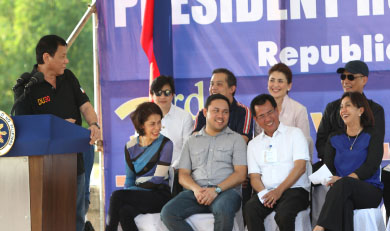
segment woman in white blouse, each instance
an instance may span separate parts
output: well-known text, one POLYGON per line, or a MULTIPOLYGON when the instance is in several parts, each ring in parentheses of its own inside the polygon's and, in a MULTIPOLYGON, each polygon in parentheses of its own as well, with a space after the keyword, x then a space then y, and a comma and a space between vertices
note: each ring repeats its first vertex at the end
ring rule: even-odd
MULTIPOLYGON (((312 156, 313 148, 313 142, 310 135, 310 129, 307 110, 305 106, 292 99, 288 96, 288 92, 291 90, 292 84, 292 73, 289 67, 282 63, 278 63, 271 67, 269 71, 268 88, 270 95, 272 95, 277 103, 278 111, 280 112, 279 116, 279 120, 284 124, 290 126, 297 127, 301 129, 307 139, 309 146, 310 156, 312 156)), ((262 129, 256 123, 255 128, 255 136, 261 133, 262 129)))

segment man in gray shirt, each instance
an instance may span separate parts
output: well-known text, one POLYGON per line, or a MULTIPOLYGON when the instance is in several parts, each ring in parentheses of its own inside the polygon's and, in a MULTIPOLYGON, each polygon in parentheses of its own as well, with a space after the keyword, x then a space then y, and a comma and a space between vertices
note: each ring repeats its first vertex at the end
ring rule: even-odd
POLYGON ((246 149, 246 143, 241 136, 227 127, 229 116, 229 101, 224 95, 216 94, 208 97, 203 113, 206 118, 206 124, 198 133, 191 136, 184 146, 179 163, 179 183, 186 189, 166 204, 161 211, 161 219, 169 230, 178 230, 183 231, 192 230, 191 226, 184 220, 193 214, 202 213, 213 213, 215 221, 214 224, 214 230, 232 230, 233 226, 235 213, 239 210, 241 203, 240 186, 246 178, 247 174, 246 149))

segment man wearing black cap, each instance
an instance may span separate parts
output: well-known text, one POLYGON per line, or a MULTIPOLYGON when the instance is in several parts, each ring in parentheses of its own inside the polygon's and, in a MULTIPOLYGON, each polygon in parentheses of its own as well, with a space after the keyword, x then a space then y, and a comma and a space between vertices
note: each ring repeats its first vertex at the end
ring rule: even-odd
MULTIPOLYGON (((318 154, 318 159, 323 159, 325 153, 324 152, 326 142, 330 133, 345 128, 344 123, 340 116, 339 112, 340 104, 341 100, 339 99, 332 102, 327 105, 322 118, 317 132, 316 147, 318 154)), ((344 92, 359 92, 363 94, 363 90, 368 80, 369 71, 367 65, 363 62, 359 60, 355 60, 347 63, 344 68, 338 68, 336 72, 340 74, 341 82, 344 92)), ((373 101, 368 99, 368 101, 375 118, 375 130, 382 141, 384 140, 385 130, 385 123, 384 110, 381 105, 378 104, 373 101)), ((317 169, 313 166, 313 172, 317 169)))

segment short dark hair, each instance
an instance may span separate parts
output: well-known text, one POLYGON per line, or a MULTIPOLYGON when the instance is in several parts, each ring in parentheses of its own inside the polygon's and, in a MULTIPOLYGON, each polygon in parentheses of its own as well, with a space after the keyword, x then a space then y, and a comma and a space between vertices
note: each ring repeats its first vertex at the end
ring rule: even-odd
POLYGON ((360 123, 361 123, 363 127, 374 126, 375 122, 374 115, 365 96, 359 92, 346 92, 342 95, 341 99, 342 101, 345 97, 349 97, 353 105, 358 108, 363 107, 364 111, 360 118, 360 123))
POLYGON ((130 118, 132 121, 135 129, 140 136, 141 136, 145 135, 145 131, 142 127, 149 117, 150 115, 155 114, 160 115, 162 120, 163 114, 159 106, 156 104, 152 102, 145 102, 138 105, 135 111, 130 114, 130 118))
POLYGON ((219 99, 225 100, 230 108, 230 103, 228 98, 225 96, 221 94, 214 94, 212 95, 211 95, 207 98, 206 103, 204 108, 208 109, 208 108, 210 105, 212 101, 219 99))
POLYGON ((173 93, 174 94, 175 94, 175 90, 174 81, 172 77, 170 76, 160 75, 160 76, 153 80, 153 81, 150 88, 150 93, 152 96, 154 92, 155 93, 161 90, 164 85, 169 84, 173 93))
MULTIPOLYGON (((213 70, 212 74, 223 73, 227 75, 227 76, 226 80, 229 87, 236 86, 237 86, 237 81, 235 75, 229 70, 225 68, 218 68, 214 70, 213 70)), ((233 97, 235 94, 235 92, 233 92, 233 97)))
POLYGON ((36 58, 37 64, 44 64, 43 58, 43 54, 46 53, 53 57, 55 54, 57 50, 58 46, 67 46, 67 45, 66 41, 62 38, 56 35, 46 35, 41 38, 36 46, 36 58))
POLYGON ((292 72, 291 70, 286 64, 282 63, 277 63, 269 69, 268 73, 269 77, 273 72, 277 71, 283 73, 286 77, 288 83, 289 85, 292 81, 292 72))
POLYGON ((277 104, 275 100, 272 95, 266 94, 262 94, 257 96, 251 101, 251 102, 250 106, 251 110, 253 116, 256 116, 255 107, 255 106, 259 105, 263 105, 268 101, 270 102, 274 109, 277 107, 277 104))

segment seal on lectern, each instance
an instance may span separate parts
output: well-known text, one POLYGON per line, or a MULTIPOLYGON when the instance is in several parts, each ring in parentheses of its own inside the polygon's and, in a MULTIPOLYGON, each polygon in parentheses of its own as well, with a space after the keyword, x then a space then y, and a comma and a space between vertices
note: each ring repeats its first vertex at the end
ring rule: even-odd
POLYGON ((2 156, 9 152, 13 145, 15 140, 15 127, 12 119, 9 115, 4 112, 0 110, 0 156, 2 156))

